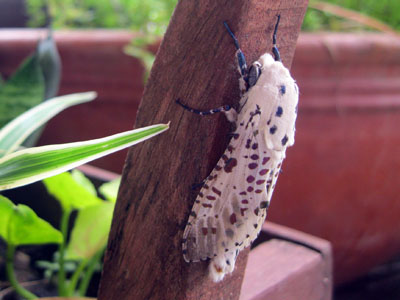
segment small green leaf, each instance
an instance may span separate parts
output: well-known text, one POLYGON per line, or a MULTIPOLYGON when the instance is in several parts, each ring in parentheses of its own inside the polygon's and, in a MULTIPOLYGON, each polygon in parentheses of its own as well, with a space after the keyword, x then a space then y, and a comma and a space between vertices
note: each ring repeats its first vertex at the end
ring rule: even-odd
POLYGON ((115 152, 141 142, 165 131, 169 129, 169 124, 159 124, 116 134, 105 138, 88 141, 30 148, 15 152, 0 158, 0 190, 10 189, 44 179, 61 173, 93 160, 115 152))
POLYGON ((94 185, 90 180, 90 179, 85 176, 83 172, 82 172, 77 169, 73 169, 71 172, 71 175, 74 180, 80 185, 88 191, 88 192, 97 197, 97 193, 96 189, 94 185))
MULTIPOLYGON (((35 54, 38 57, 40 68, 42 72, 44 80, 44 96, 42 100, 47 100, 52 98, 56 96, 58 92, 61 78, 61 62, 53 36, 51 28, 48 31, 48 35, 46 38, 39 41, 37 47, 35 54)), ((24 147, 31 147, 35 146, 44 128, 44 125, 33 132, 23 143, 24 147)))
POLYGON ((44 98, 47 99, 53 98, 57 95, 61 78, 61 62, 59 54, 57 49, 56 44, 53 38, 53 33, 51 29, 49 29, 48 36, 44 39, 39 42, 37 47, 36 54, 39 58, 39 62, 42 70, 45 82, 45 91, 44 98))
POLYGON ((20 204, 16 206, 6 198, 0 195, 0 204, 2 216, 2 223, 6 225, 0 226, 1 235, 9 245, 17 246, 24 245, 32 245, 52 243, 61 243, 63 239, 61 233, 50 225, 48 222, 38 217, 33 210, 27 206, 20 204), (5 226, 8 228, 4 231, 5 226), (9 211, 11 206, 11 212, 9 211))
POLYGON ((0 196, 0 214, 1 218, 0 227, 0 236, 4 238, 5 239, 7 239, 8 235, 8 230, 9 222, 10 218, 13 213, 14 205, 9 199, 1 195, 0 196))
POLYGON ((47 191, 59 201, 62 207, 66 211, 70 211, 73 209, 81 209, 88 206, 98 204, 103 201, 94 195, 81 185, 74 179, 70 173, 66 172, 55 176, 44 179, 43 182, 45 184, 47 191))
POLYGON ((43 101, 44 95, 44 78, 40 66, 38 56, 32 55, 26 59, 12 76, 0 89, 0 128, 4 126, 8 122, 27 110, 43 101))
POLYGON ((99 191, 107 200, 112 202, 115 203, 117 198, 119 188, 121 180, 121 177, 120 177, 108 182, 103 184, 99 187, 99 191))
POLYGON ((71 238, 67 248, 67 259, 89 259, 106 246, 107 240, 111 225, 114 203, 103 201, 97 205, 87 207, 80 210, 71 234, 71 238))

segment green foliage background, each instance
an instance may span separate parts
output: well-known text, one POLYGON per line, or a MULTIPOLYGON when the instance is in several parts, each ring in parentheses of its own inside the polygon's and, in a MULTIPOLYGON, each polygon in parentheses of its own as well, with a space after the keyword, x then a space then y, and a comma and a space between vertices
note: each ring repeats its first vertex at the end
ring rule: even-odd
MULTIPOLYGON (((28 10, 30 17, 29 25, 33 27, 43 26, 49 19, 45 16, 52 15, 53 28, 123 28, 158 35, 162 35, 167 27, 170 17, 178 0, 27 0, 28 10)), ((400 1, 396 0, 325 0, 324 2, 330 3, 359 12, 382 21, 395 29, 400 30, 400 1)), ((311 31, 327 30, 332 31, 351 31, 365 29, 356 24, 317 10, 309 8, 305 17, 302 30, 311 31)), ((310 4, 318 1, 310 0, 310 4)))
MULTIPOLYGON (((400 30, 400 1, 396 0, 325 0, 322 2, 333 4, 343 8, 350 9, 373 18, 385 23, 396 30, 400 30)), ((324 12, 309 8, 304 19, 302 29, 305 31, 351 31, 364 30, 367 29, 354 22, 351 22, 324 12)), ((318 2, 310 0, 310 4, 318 2)))

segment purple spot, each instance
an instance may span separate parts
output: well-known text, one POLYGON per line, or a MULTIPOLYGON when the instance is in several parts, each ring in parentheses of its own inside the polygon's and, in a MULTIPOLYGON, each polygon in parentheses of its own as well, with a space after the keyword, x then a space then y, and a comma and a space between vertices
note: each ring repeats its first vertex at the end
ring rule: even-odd
POLYGON ((247 199, 243 199, 241 202, 244 204, 248 204, 249 203, 247 199))
POLYGON ((246 144, 245 148, 246 147, 248 150, 250 148, 251 140, 249 139, 247 139, 246 144))
POLYGON ((266 181, 264 180, 257 180, 256 183, 258 185, 260 185, 264 183, 266 181))
POLYGON ((213 200, 212 201, 216 200, 216 197, 209 195, 205 197, 209 200, 213 200))
POLYGON ((262 163, 262 165, 265 165, 270 159, 270 157, 264 157, 262 163))
POLYGON ((232 170, 236 165, 237 167, 237 162, 236 158, 231 158, 226 161, 226 165, 224 166, 224 170, 227 174, 228 173, 232 172, 232 170))
POLYGON ((258 164, 256 163, 251 163, 248 165, 249 169, 253 169, 257 168, 258 164))
POLYGON ((221 191, 214 187, 212 187, 212 191, 219 196, 221 196, 221 191))
POLYGON ((260 157, 256 154, 254 154, 249 157, 253 160, 258 160, 259 158, 260 157))
POLYGON ((258 148, 258 144, 256 143, 255 142, 252 146, 252 149, 255 150, 258 148))
POLYGON ((259 173, 260 175, 264 175, 268 173, 269 170, 267 169, 262 169, 259 173))
POLYGON ((262 190, 258 189, 254 191, 256 192, 255 193, 259 194, 262 193, 262 190))
POLYGON ((255 177, 251 175, 249 175, 246 179, 247 182, 250 183, 254 181, 255 179, 255 177))
POLYGON ((251 186, 249 186, 247 189, 248 192, 251 192, 255 189, 251 186))
POLYGON ((230 222, 232 225, 236 223, 237 219, 236 218, 236 214, 234 213, 232 213, 230 217, 230 222))
POLYGON ((208 231, 208 229, 203 227, 202 230, 203 235, 207 235, 208 231))

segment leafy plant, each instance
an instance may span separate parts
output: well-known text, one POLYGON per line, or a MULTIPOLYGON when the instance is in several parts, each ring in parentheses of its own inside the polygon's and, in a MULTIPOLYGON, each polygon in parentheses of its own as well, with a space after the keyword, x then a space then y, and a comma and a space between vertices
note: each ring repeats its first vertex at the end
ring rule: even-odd
POLYGON ((48 178, 43 181, 48 191, 60 204, 62 208, 62 218, 60 232, 48 223, 39 217, 28 207, 21 204, 17 206, 5 197, 0 195, 0 212, 3 221, 0 225, 0 236, 7 242, 6 271, 11 284, 19 294, 28 299, 37 299, 35 295, 26 290, 17 282, 13 269, 13 259, 16 247, 23 245, 35 245, 53 243, 59 244, 59 249, 56 253, 54 262, 44 261, 37 262, 39 266, 45 269, 48 277, 56 273, 58 274, 57 282, 60 295, 67 296, 84 296, 93 273, 100 264, 105 250, 112 219, 112 215, 117 194, 120 178, 102 185, 98 191, 107 190, 106 198, 110 200, 105 201, 97 197, 96 190, 91 182, 79 170, 73 170, 72 173, 64 173, 48 178), (78 214, 71 231, 71 236, 68 242, 68 221, 73 210, 78 210, 78 214), (71 274, 68 279, 67 273, 71 274))
MULTIPOLYGON (((24 60, 11 77, 4 83, 0 81, 0 128, 13 119, 28 109, 31 108, 45 100, 55 97, 58 91, 61 75, 61 65, 60 58, 50 30, 48 36, 44 39, 38 42, 36 50, 24 60)), ((25 146, 31 146, 35 144, 40 134, 40 129, 34 135, 30 137, 28 141, 25 141, 25 146)))
POLYGON ((376 1, 372 0, 326 0, 324 1, 310 0, 308 9, 303 22, 302 30, 309 31, 352 31, 369 30, 373 29, 379 31, 392 32, 400 30, 400 2, 389 0, 376 1))
POLYGON ((60 244, 63 240, 62 234, 48 223, 39 217, 27 206, 20 204, 16 206, 8 199, 0 194, 0 212, 2 220, 0 223, 0 236, 3 238, 7 245, 6 258, 6 273, 11 284, 20 295, 27 299, 36 299, 37 297, 28 291, 19 284, 14 273, 13 261, 16 247, 23 245, 56 243, 60 244))
POLYGON ((57 29, 64 28, 121 28, 134 30, 149 34, 161 36, 165 31, 172 13, 178 0, 149 0, 145 1, 135 0, 87 0, 83 1, 69 0, 27 0, 27 5, 29 16, 29 25, 33 27, 41 27, 51 23, 53 27, 57 29))
POLYGON ((117 189, 114 189, 112 194, 109 189, 108 197, 111 197, 113 201, 104 201, 97 197, 95 188, 85 176, 79 171, 75 170, 71 173, 63 173, 53 177, 48 178, 43 181, 49 193, 55 197, 59 202, 62 208, 61 232, 64 238, 64 242, 60 244, 58 252, 57 262, 58 282, 59 294, 65 296, 71 296, 75 294, 81 296, 85 295, 87 288, 96 266, 100 264, 100 260, 104 252, 111 224, 113 210, 116 197, 117 189), (78 210, 78 215, 73 226, 69 242, 67 244, 68 228, 68 223, 72 210, 78 210), (65 262, 78 261, 77 266, 68 281, 66 278, 65 262))
MULTIPOLYGON (((0 236, 7 242, 6 269, 11 284, 19 294, 28 299, 38 298, 17 283, 13 270, 13 259, 16 247, 24 244, 59 243, 58 268, 58 279, 59 293, 64 296, 73 295, 79 281, 79 294, 84 295, 92 274, 104 251, 112 215, 114 202, 103 202, 95 194, 94 187, 80 174, 75 172, 73 177, 67 173, 60 173, 86 162, 119 150, 147 139, 168 129, 168 125, 156 125, 121 133, 100 139, 83 142, 29 148, 13 152, 24 140, 28 135, 25 131, 32 131, 64 108, 78 103, 93 100, 95 93, 84 93, 55 98, 29 110, 18 117, 5 126, 0 132, 0 142, 3 156, 0 160, 0 190, 11 188, 27 184, 45 178, 44 182, 49 192, 59 201, 62 208, 62 215, 60 232, 53 228, 46 222, 38 217, 29 207, 22 205, 17 206, 1 195, 0 202, 0 213, 2 220, 0 227, 0 236), (68 220, 73 209, 78 209, 79 213, 71 237, 70 243, 66 245, 68 220), (65 265, 65 258, 79 260, 79 264, 69 281, 66 280, 65 265), (102 223, 98 224, 94 221, 102 219, 102 223), (61 175, 48 178, 56 173, 61 175)), ((106 192, 106 199, 115 199, 116 184, 103 188, 106 192)))

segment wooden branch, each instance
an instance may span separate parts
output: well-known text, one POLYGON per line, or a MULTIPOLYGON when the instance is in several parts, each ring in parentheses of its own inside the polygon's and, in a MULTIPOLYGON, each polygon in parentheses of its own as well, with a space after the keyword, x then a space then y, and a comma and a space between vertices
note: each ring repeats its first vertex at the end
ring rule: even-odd
POLYGON ((307 0, 268 0, 210 0, 198 1, 180 0, 177 6, 156 58, 137 116, 136 127, 171 121, 170 131, 131 149, 126 160, 121 187, 115 211, 99 294, 99 300, 125 299, 238 299, 248 252, 244 250, 239 256, 235 272, 218 284, 211 283, 206 275, 207 262, 189 264, 184 261, 181 252, 181 238, 192 205, 198 191, 191 190, 192 184, 200 182, 209 174, 227 145, 230 126, 223 116, 200 117, 183 110, 174 101, 179 98, 189 105, 201 109, 209 109, 225 104, 234 104, 239 102, 238 76, 235 58, 235 48, 222 23, 225 19, 237 36, 249 64, 272 48, 272 33, 277 14, 281 14, 281 21, 278 33, 278 45, 285 65, 290 66, 301 24, 307 5, 307 0))

